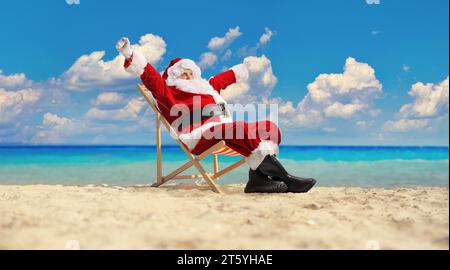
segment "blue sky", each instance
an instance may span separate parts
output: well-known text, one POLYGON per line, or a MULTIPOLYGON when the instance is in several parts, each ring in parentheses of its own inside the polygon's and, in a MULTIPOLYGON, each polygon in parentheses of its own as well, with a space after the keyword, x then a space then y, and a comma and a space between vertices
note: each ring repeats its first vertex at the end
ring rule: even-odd
POLYGON ((262 102, 250 98, 260 95, 271 102, 277 101, 284 110, 280 117, 284 144, 369 144, 448 145, 448 115, 449 3, 445 0, 421 1, 393 1, 381 0, 379 5, 368 5, 365 0, 317 1, 172 1, 170 7, 163 1, 95 1, 81 0, 79 5, 68 5, 65 0, 42 1, 1 1, 0 6, 1 39, 0 46, 0 111, 0 143, 65 144, 153 144, 152 115, 139 102, 138 92, 132 87, 138 80, 118 74, 89 78, 84 72, 92 67, 94 72, 111 72, 97 69, 104 64, 95 61, 86 67, 76 61, 82 56, 91 56, 92 52, 105 51, 100 61, 109 62, 117 56, 114 46, 119 37, 126 36, 134 43, 147 34, 153 34, 148 46, 161 46, 153 42, 164 41, 164 52, 156 55, 153 63, 160 71, 172 58, 181 57, 199 61, 202 54, 210 52, 219 58, 213 63, 202 68, 206 78, 228 67, 247 61, 262 64, 249 85, 250 89, 228 102, 262 102), (223 38, 230 29, 238 29, 239 34, 222 48, 207 48, 212 37, 223 38), (312 98, 308 85, 315 83, 332 95, 325 100, 312 98), (343 75, 345 62, 351 57, 354 61, 347 62, 361 73, 343 75), (97 97, 107 91, 116 100, 109 103, 99 103, 97 97), (264 75, 270 74, 272 81, 265 85, 259 81, 264 75), (268 42, 261 42, 259 37, 271 32, 268 42), (329 86, 334 77, 329 74, 338 74, 337 85, 329 86), (374 75, 365 77, 364 72, 374 70, 374 75), (302 101, 306 104, 302 109, 298 104, 302 101), (416 95, 409 95, 414 87, 416 95), (231 56, 224 57, 229 49, 231 56), (137 111, 129 112, 136 105, 137 111), (355 86, 347 86, 350 80, 355 86))

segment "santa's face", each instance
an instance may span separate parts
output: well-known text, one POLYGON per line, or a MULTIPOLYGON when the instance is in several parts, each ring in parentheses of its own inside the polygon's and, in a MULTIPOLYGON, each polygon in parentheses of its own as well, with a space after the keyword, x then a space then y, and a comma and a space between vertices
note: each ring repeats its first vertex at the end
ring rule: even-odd
POLYGON ((184 80, 192 80, 194 77, 193 71, 190 69, 184 69, 180 76, 177 78, 184 80))

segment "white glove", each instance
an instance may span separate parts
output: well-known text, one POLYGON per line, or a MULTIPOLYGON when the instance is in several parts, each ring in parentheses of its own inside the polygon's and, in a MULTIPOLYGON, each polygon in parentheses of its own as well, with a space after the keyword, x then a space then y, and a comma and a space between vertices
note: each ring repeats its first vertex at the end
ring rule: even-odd
POLYGON ((116 45, 116 49, 127 59, 131 57, 133 53, 129 39, 125 37, 122 37, 118 42, 116 45))

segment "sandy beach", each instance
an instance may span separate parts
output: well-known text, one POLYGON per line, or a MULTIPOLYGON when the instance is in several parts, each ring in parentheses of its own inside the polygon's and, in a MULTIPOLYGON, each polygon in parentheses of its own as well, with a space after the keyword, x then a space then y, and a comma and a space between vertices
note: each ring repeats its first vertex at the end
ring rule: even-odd
POLYGON ((192 184, 180 184, 175 186, 170 185, 157 189, 148 187, 58 186, 35 185, 31 186, 0 186, 0 249, 241 249, 449 249, 449 215, 448 188, 397 188, 391 189, 337 188, 319 187, 306 194, 249 195, 243 193, 243 185, 230 185, 222 187, 227 195, 217 195, 203 187, 192 184))

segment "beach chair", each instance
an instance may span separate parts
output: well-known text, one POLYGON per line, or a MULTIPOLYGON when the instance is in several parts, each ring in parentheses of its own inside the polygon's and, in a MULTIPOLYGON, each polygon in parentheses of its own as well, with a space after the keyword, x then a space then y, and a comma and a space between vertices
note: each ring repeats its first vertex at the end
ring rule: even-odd
POLYGON ((246 162, 245 157, 226 146, 224 141, 219 142, 199 155, 192 154, 187 147, 178 137, 174 139, 186 155, 188 159, 188 161, 180 167, 167 175, 163 175, 162 168, 163 166, 162 157, 161 126, 161 122, 171 134, 177 134, 173 128, 160 112, 160 111, 153 99, 151 92, 138 83, 137 87, 146 100, 154 110, 156 115, 156 150, 157 160, 156 181, 151 187, 158 187, 166 183, 171 180, 184 179, 204 179, 209 186, 214 192, 222 194, 223 193, 216 183, 219 178, 244 164, 246 162), (218 155, 225 156, 239 156, 243 158, 220 171, 219 169, 218 155), (210 155, 213 155, 213 169, 214 173, 208 173, 200 163, 200 162, 210 155), (199 174, 189 175, 179 175, 183 172, 193 166, 198 170, 199 174))

